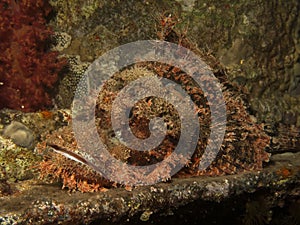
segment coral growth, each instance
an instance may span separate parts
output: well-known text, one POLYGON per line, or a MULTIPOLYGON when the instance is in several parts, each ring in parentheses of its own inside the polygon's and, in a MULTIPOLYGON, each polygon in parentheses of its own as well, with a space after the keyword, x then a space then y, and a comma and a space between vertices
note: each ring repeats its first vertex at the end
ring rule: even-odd
POLYGON ((66 62, 62 59, 57 59, 57 53, 49 51, 49 38, 52 33, 50 28, 46 27, 46 18, 51 11, 51 7, 46 1, 42 0, 35 1, 25 0, 16 1, 14 0, 2 0, 0 3, 0 49, 1 53, 0 58, 0 108, 8 108, 20 110, 27 112, 34 111, 48 107, 52 105, 51 90, 58 79, 58 73, 66 62))

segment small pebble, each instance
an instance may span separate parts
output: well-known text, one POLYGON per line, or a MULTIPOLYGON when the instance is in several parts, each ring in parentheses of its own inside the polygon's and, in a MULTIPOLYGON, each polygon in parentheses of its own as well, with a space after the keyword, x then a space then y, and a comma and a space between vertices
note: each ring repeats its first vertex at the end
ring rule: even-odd
POLYGON ((5 127, 4 131, 3 132, 3 136, 11 139, 15 144, 20 146, 23 147, 29 148, 33 147, 34 138, 34 134, 28 127, 21 123, 16 121, 13 121, 12 123, 5 127))

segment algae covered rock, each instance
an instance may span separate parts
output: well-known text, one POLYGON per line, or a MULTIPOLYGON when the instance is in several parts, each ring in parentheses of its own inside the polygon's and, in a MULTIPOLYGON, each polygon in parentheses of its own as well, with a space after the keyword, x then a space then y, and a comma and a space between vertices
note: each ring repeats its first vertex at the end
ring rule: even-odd
POLYGON ((35 154, 31 149, 20 147, 13 143, 11 140, 3 138, 4 137, 0 136, 0 169, 1 167, 0 174, 0 179, 11 180, 9 181, 25 180, 30 179, 34 177, 35 171, 34 167, 36 166, 38 161, 40 161, 40 157, 35 154))

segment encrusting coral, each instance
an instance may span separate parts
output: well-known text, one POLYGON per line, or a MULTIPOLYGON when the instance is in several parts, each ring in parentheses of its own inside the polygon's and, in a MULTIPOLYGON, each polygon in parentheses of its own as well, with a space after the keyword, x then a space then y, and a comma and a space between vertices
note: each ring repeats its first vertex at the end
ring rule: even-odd
MULTIPOLYGON (((214 69, 214 74, 220 81, 226 106, 227 121, 225 135, 219 153, 209 167, 200 171, 198 167, 210 134, 211 113, 204 93, 187 74, 178 68, 165 64, 154 62, 143 62, 129 67, 117 73, 106 82, 98 98, 96 109, 96 122, 100 138, 108 147, 111 154, 117 159, 132 165, 149 165, 166 159, 173 151, 180 137, 180 124, 179 117, 173 106, 162 99, 155 97, 148 97, 137 102, 131 110, 129 124, 134 134, 141 139, 149 136, 149 120, 155 116, 160 116, 168 126, 165 138, 159 146, 149 151, 141 152, 127 148, 121 142, 117 141, 111 125, 111 110, 113 102, 121 89, 133 80, 143 76, 154 74, 171 80, 181 85, 195 103, 195 111, 201 126, 201 135, 198 140, 198 144, 192 157, 185 167, 178 172, 176 176, 207 175, 213 176, 231 174, 236 174, 242 172, 262 169, 263 163, 268 161, 270 154, 265 151, 271 139, 264 131, 261 125, 257 124, 249 114, 244 101, 237 88, 228 82, 224 73, 218 66, 217 60, 211 55, 207 55, 192 45, 188 39, 172 28, 177 23, 169 16, 161 19, 162 30, 159 34, 160 38, 183 46, 192 50, 214 69)), ((70 124, 44 137, 44 141, 39 144, 38 148, 44 155, 44 160, 40 166, 41 177, 47 177, 51 180, 61 179, 64 186, 72 190, 89 191, 96 191, 116 184, 103 178, 91 168, 86 165, 86 160, 80 150, 88 146, 77 146, 70 124), (64 155, 56 152, 63 153, 67 151, 70 157, 66 159, 64 155)), ((152 174, 148 177, 160 175, 167 179, 169 171, 165 170, 166 174, 152 174)), ((88 139, 89 131, 81 134, 88 139)))
POLYGON ((49 41, 52 32, 50 28, 46 26, 46 17, 51 13, 51 8, 47 1, 41 0, 22 0, 18 1, 12 0, 2 0, 0 3, 0 62, 0 108, 7 108, 21 110, 25 112, 34 111, 47 108, 52 105, 52 96, 51 91, 58 79, 58 74, 65 64, 65 60, 57 58, 58 53, 49 51, 50 46, 49 41))

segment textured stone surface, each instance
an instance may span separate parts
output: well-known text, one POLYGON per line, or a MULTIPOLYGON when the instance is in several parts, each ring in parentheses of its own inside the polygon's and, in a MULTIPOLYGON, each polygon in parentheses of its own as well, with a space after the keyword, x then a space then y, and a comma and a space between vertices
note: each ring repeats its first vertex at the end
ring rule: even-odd
MULTIPOLYGON (((166 213, 170 210, 179 213, 176 209, 192 202, 201 200, 205 202, 204 206, 208 208, 216 203, 224 203, 229 199, 241 198, 241 196, 246 195, 254 196, 263 189, 266 192, 270 203, 270 209, 281 204, 283 206, 286 198, 293 196, 299 196, 300 157, 300 153, 283 153, 285 154, 274 155, 270 165, 260 172, 245 173, 237 175, 223 176, 213 178, 201 177, 182 179, 173 179, 168 183, 162 183, 151 186, 140 187, 129 191, 122 188, 111 189, 105 192, 99 193, 72 193, 62 190, 56 185, 44 185, 35 181, 28 181, 17 185, 23 187, 19 193, 9 197, 2 197, 0 200, 1 207, 0 212, 0 224, 86 224, 96 221, 102 224, 113 222, 121 224, 127 222, 122 220, 126 218, 134 224, 134 221, 145 220, 150 215, 149 220, 162 216, 161 213, 166 213)), ((196 209, 200 211, 206 210, 205 208, 196 209)))
MULTIPOLYGON (((300 100, 299 95, 300 91, 299 66, 300 21, 299 17, 300 3, 296 0, 288 1, 266 0, 245 1, 213 0, 208 3, 204 0, 158 1, 123 1, 116 3, 104 0, 95 5, 95 1, 85 2, 78 7, 80 0, 76 0, 68 9, 58 8, 59 13, 68 15, 77 6, 78 13, 76 23, 64 23, 73 39, 70 47, 63 52, 72 55, 80 55, 82 61, 92 61, 108 50, 119 45, 138 40, 151 39, 156 39, 160 15, 176 15, 180 21, 175 28, 180 30, 201 49, 207 53, 216 56, 225 67, 229 79, 239 85, 249 100, 252 113, 258 118, 259 122, 264 122, 273 125, 280 122, 300 126, 300 100), (85 8, 90 9, 87 17, 85 8)), ((78 76, 74 76, 74 82, 62 83, 62 88, 77 84, 78 76)), ((55 7, 60 7, 63 1, 52 1, 57 2, 55 7)), ((69 103, 60 103, 61 107, 69 107, 69 103)), ((72 99, 72 93, 64 96, 68 99, 72 99)), ((56 30, 62 29, 56 24, 56 30)))
MULTIPOLYGON (((53 24, 56 31, 68 30, 66 36, 69 41, 59 49, 76 61, 58 88, 67 94, 62 94, 65 101, 59 102, 58 107, 70 106, 72 98, 72 91, 86 67, 99 54, 117 45, 137 40, 157 38, 157 26, 159 14, 176 14, 181 21, 176 28, 182 31, 207 54, 214 55, 224 67, 229 79, 238 84, 251 104, 250 111, 257 117, 258 121, 266 123, 265 128, 273 136, 270 151, 276 153, 287 153, 273 155, 270 163, 260 172, 244 173, 237 175, 215 177, 175 178, 170 182, 135 189, 128 191, 122 188, 115 188, 99 193, 71 193, 61 189, 61 184, 46 184, 34 179, 15 182, 15 178, 7 179, 7 171, 3 170, 6 161, 1 161, 0 182, 0 224, 100 224, 111 224, 113 220, 117 224, 158 224, 166 218, 184 224, 203 224, 221 224, 224 220, 217 220, 218 215, 234 220, 238 224, 269 224, 273 217, 272 224, 299 224, 300 196, 299 184, 300 176, 299 129, 282 130, 278 123, 300 126, 300 80, 299 76, 300 42, 300 20, 299 14, 300 4, 298 0, 284 1, 273 0, 269 1, 258 0, 250 1, 211 0, 208 4, 205 0, 151 1, 97 1, 85 1, 77 0, 69 6, 67 1, 53 0, 52 4, 56 7, 58 18, 53 24), (283 215, 285 220, 277 219, 283 215), (70 21, 68 15, 73 15, 70 21), (288 138, 291 133, 294 138, 288 138)), ((54 119, 46 123, 41 122, 47 117, 47 113, 35 114, 34 119, 17 112, 7 114, 0 112, 1 121, 0 128, 15 120, 23 123, 39 135, 62 125, 61 115, 54 115, 54 119)), ((6 143, 13 146, 11 142, 1 139, 1 146, 6 143)))

